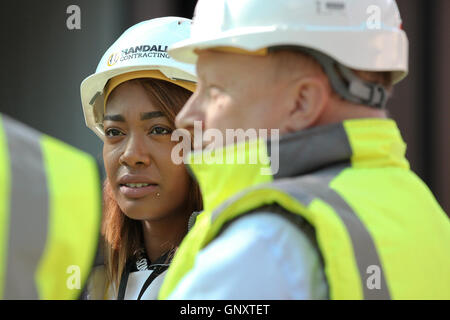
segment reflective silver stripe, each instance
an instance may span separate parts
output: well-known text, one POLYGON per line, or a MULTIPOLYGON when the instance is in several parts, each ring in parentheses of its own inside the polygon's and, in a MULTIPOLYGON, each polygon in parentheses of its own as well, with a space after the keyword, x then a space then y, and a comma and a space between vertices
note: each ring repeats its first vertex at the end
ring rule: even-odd
MULTIPOLYGON (((279 155, 280 166, 278 174, 274 176, 275 181, 274 186, 288 193, 306 206, 317 196, 334 208, 346 227, 351 239, 361 279, 365 299, 390 299, 390 295, 376 248, 371 235, 353 210, 339 194, 329 187, 329 183, 344 169, 350 165, 352 150, 343 123, 339 123, 325 126, 321 126, 287 135, 280 140, 279 155), (368 277, 367 268, 372 265, 378 266, 381 271, 381 289, 369 289, 366 282, 368 277), (348 162, 347 165, 331 165, 348 162), (291 176, 291 179, 277 179, 291 176), (306 173, 314 171, 310 176, 306 173), (329 169, 317 170, 324 167, 329 169)), ((271 150, 269 141, 267 150, 271 150)))
POLYGON ((226 201, 213 212, 211 218, 212 222, 218 217, 223 210, 234 202, 243 197, 247 193, 260 189, 266 189, 270 188, 279 190, 288 194, 306 206, 308 206, 314 199, 319 198, 331 206, 341 219, 344 224, 351 239, 354 253, 360 276, 364 299, 371 300, 377 299, 386 300, 390 299, 390 293, 386 281, 383 268, 373 240, 369 232, 354 211, 338 193, 329 187, 330 182, 342 172, 348 165, 338 165, 331 168, 319 171, 313 174, 301 176, 301 177, 277 180, 269 185, 263 185, 249 189, 244 193, 238 194, 226 201), (367 285, 367 279, 372 274, 368 274, 368 267, 373 265, 379 267, 381 289, 370 289, 367 285))
POLYGON ((8 250, 4 295, 4 299, 38 299, 38 294, 35 282, 34 275, 46 244, 48 221, 48 210, 49 204, 46 175, 40 144, 41 133, 29 128, 10 118, 3 117, 3 123, 8 145, 11 169, 11 187, 10 218, 8 250))
POLYGON ((351 239, 354 253, 360 276, 364 299, 372 300, 377 299, 387 300, 390 299, 390 293, 386 283, 385 274, 377 251, 372 237, 367 229, 351 207, 347 203, 336 191, 330 188, 329 183, 345 169, 345 166, 336 166, 336 167, 319 172, 315 174, 303 176, 297 179, 293 179, 283 187, 275 181, 274 186, 281 189, 306 205, 314 198, 310 198, 307 204, 301 200, 305 198, 304 194, 311 194, 329 204, 339 216, 344 224, 351 239), (367 280, 371 274, 367 272, 369 266, 375 266, 379 267, 381 289, 368 289, 367 280))

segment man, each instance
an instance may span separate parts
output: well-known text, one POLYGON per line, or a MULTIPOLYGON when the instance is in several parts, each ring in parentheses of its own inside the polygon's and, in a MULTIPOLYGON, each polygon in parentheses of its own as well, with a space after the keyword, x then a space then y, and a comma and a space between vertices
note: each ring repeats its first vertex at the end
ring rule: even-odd
MULTIPOLYGON (((275 169, 272 156, 272 176, 264 176, 259 169, 267 167, 264 160, 246 168, 192 162, 189 166, 199 182, 203 193, 205 210, 181 245, 160 292, 160 298, 193 299, 450 299, 450 222, 428 189, 410 169, 405 156, 406 147, 393 120, 388 119, 384 107, 392 86, 407 75, 408 46, 396 3, 392 0, 326 1, 300 0, 200 0, 197 6, 190 39, 174 45, 169 52, 176 60, 196 63, 199 80, 197 90, 177 118, 178 126, 192 131, 196 121, 201 121, 204 129, 218 128, 225 136, 227 129, 278 129, 281 136, 279 143, 279 168, 275 169)), ((244 140, 247 152, 256 145, 244 140)), ((267 151, 277 142, 268 140, 267 151)))

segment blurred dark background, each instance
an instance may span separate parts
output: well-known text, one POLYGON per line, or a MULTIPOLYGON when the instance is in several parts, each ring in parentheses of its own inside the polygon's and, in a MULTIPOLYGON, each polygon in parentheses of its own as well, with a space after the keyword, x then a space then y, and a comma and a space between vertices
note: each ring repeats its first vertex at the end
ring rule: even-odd
MULTIPOLYGON (((98 62, 105 51, 125 29, 140 21, 162 16, 179 16, 192 18, 196 0, 50 0, 34 1, 17 0, 1 2, 1 76, 0 80, 1 90, 0 111, 16 118, 43 132, 58 138, 90 153, 102 164, 101 141, 85 127, 80 100, 79 87, 82 80, 95 71, 98 62), (66 12, 67 7, 74 4, 81 8, 81 30, 67 30, 66 21, 69 16, 66 12)), ((396 87, 393 97, 388 105, 392 116, 398 123, 402 134, 408 145, 407 155, 413 169, 428 185, 446 212, 450 214, 450 49, 449 35, 450 27, 450 0, 397 0, 403 19, 403 26, 408 35, 410 43, 410 72, 408 77, 396 87)))

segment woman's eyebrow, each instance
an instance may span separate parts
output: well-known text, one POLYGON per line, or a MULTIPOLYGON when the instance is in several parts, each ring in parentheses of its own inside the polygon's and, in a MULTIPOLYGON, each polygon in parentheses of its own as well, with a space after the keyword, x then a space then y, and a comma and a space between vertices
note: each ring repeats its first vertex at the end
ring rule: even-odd
MULTIPOLYGON (((160 111, 152 111, 154 112, 149 112, 141 113, 140 116, 141 120, 145 120, 160 117, 165 117, 164 113, 160 111)), ((118 114, 114 114, 116 115, 105 115, 103 119, 103 120, 116 121, 121 122, 125 122, 125 118, 122 115, 118 114)))
POLYGON ((117 115, 105 115, 103 119, 103 120, 116 121, 121 122, 125 122, 125 120, 123 116, 119 114, 115 114, 117 115))
POLYGON ((145 120, 160 117, 165 117, 164 113, 160 111, 155 111, 151 112, 141 113, 141 120, 145 120))

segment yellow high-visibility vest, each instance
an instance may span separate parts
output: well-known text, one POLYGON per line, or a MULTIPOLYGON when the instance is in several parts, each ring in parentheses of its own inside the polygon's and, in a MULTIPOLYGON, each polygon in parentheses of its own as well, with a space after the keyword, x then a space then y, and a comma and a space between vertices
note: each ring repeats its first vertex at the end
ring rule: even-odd
POLYGON ((46 135, 40 133, 0 113, 0 299, 75 299, 79 297, 94 262, 100 230, 101 210, 101 184, 96 161, 85 153, 46 135))
MULTIPOLYGON (((209 164, 195 160, 203 155, 193 153, 189 166, 199 183, 203 195, 205 211, 198 217, 196 223, 181 244, 161 288, 159 298, 164 300, 171 294, 183 278, 194 266, 196 256, 234 220, 248 213, 275 203, 291 214, 308 222, 315 229, 315 236, 323 261, 331 299, 450 299, 450 221, 427 187, 410 169, 405 156, 406 147, 394 121, 386 119, 359 119, 315 128, 283 137, 279 143, 279 170, 274 175, 263 175, 261 169, 270 170, 268 156, 255 164, 209 164)), ((260 140, 246 143, 244 150, 246 160, 253 154, 268 154, 268 149, 272 151, 272 143, 260 140)), ((233 145, 224 149, 211 152, 207 158, 212 159, 220 152, 225 156, 231 148, 236 151, 239 146, 233 145)), ((233 272, 246 267, 241 265, 233 272)))

